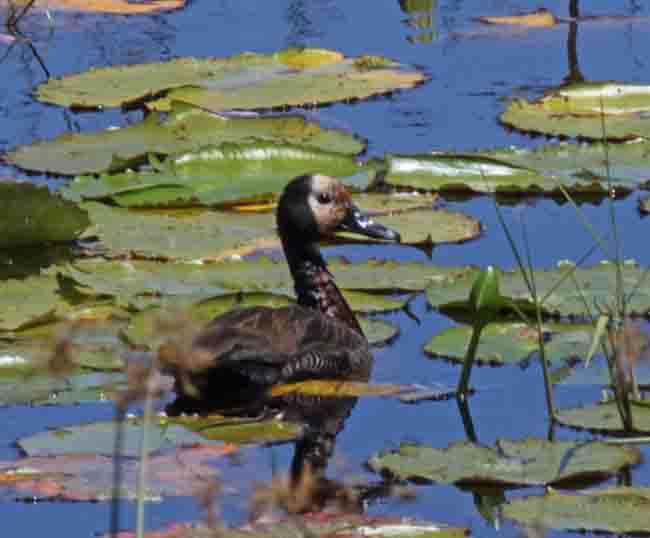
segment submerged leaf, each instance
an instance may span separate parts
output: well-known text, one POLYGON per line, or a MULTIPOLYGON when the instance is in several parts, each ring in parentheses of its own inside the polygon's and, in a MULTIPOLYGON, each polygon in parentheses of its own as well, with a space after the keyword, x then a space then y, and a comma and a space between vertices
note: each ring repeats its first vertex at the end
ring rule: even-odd
POLYGON ((382 58, 345 58, 334 51, 307 49, 295 49, 268 55, 245 53, 227 58, 212 58, 204 59, 182 58, 163 63, 144 64, 98 69, 60 79, 52 79, 38 88, 37 96, 41 101, 64 106, 90 107, 119 106, 149 97, 165 90, 171 90, 166 97, 150 104, 154 108, 168 110, 172 101, 181 101, 214 111, 234 109, 255 109, 332 102, 352 98, 362 98, 399 89, 412 87, 426 78, 420 72, 407 70, 404 66, 382 58))
POLYGON ((624 467, 640 462, 640 454, 638 449, 608 445, 602 442, 569 441, 553 442, 537 439, 528 439, 521 441, 498 440, 495 448, 469 443, 457 443, 443 450, 416 444, 402 443, 397 451, 372 457, 368 463, 375 472, 387 473, 403 479, 425 479, 440 483, 470 484, 475 485, 526 486, 564 484, 587 480, 604 480, 624 467))

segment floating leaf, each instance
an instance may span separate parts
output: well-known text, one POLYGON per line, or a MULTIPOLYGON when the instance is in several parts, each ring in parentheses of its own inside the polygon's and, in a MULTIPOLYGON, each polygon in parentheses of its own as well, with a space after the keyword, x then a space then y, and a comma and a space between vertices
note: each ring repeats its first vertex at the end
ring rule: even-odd
MULTIPOLYGON (((154 453, 177 446, 188 446, 209 443, 235 442, 240 443, 260 443, 286 441, 294 439, 298 436, 300 429, 298 425, 274 419, 254 420, 247 418, 226 417, 218 415, 207 415, 202 417, 157 417, 147 426, 149 450, 154 453)), ((111 456, 114 450, 115 422, 95 422, 87 424, 50 430, 17 440, 18 445, 28 456, 56 456, 68 454, 83 453, 111 456)), ((122 426, 124 435, 123 456, 138 458, 142 427, 142 418, 131 418, 126 420, 122 426)))
POLYGON ((309 380, 295 383, 278 385, 272 387, 269 393, 271 397, 277 397, 295 393, 315 396, 336 397, 387 396, 398 395, 407 392, 412 392, 413 388, 408 386, 391 384, 374 384, 362 382, 331 380, 309 380))
MULTIPOLYGON (((559 410, 556 414, 556 418, 558 422, 570 427, 612 433, 623 433, 623 429, 618 411, 615 402, 609 401, 584 407, 559 410)), ((650 433, 650 406, 644 405, 644 401, 638 401, 630 400, 633 422, 635 431, 647 434, 650 433)))
MULTIPOLYGON (((545 313, 566 316, 588 316, 585 305, 601 304, 606 306, 616 295, 616 268, 613 263, 604 262, 589 268, 576 268, 569 262, 563 262, 554 270, 536 270, 534 274, 538 296, 543 300, 542 309, 545 313), (572 275, 556 287, 567 271, 572 271, 572 275)), ((427 289, 427 298, 430 305, 436 308, 465 311, 469 309, 467 298, 472 282, 471 278, 456 279, 455 283, 431 283, 427 289)), ((622 281, 626 294, 635 289, 627 304, 628 313, 640 315, 650 311, 650 287, 642 285, 647 271, 633 262, 624 262, 621 269, 622 281)), ((533 312, 535 307, 527 287, 519 271, 500 273, 500 287, 502 295, 517 303, 519 308, 533 312)))
POLYGON ((37 186, 30 183, 7 180, 0 180, 0 248, 31 245, 62 241, 73 241, 90 224, 85 211, 77 207, 74 203, 62 199, 58 196, 50 192, 46 186, 37 186))
MULTIPOLYGON (((71 453, 53 456, 23 458, 17 461, 0 462, 0 484, 29 499, 66 500, 98 502, 111 500, 113 496, 114 466, 113 456, 82 453, 71 453)), ((147 479, 144 491, 144 501, 159 502, 165 497, 194 495, 201 487, 205 487, 206 480, 215 480, 218 470, 207 462, 234 453, 239 447, 231 444, 221 444, 215 445, 198 444, 191 446, 181 447, 169 454, 149 456, 146 463, 147 479)), ((134 459, 121 461, 121 479, 118 492, 119 497, 134 501, 138 496, 137 482, 140 462, 134 459)))
POLYGON ((297 176, 317 170, 321 173, 338 177, 348 186, 364 188, 368 185, 369 176, 356 162, 353 156, 292 145, 260 142, 258 143, 236 144, 225 143, 219 146, 207 146, 195 152, 182 154, 166 160, 156 171, 128 172, 113 175, 105 174, 98 177, 80 176, 62 190, 63 195, 72 200, 110 200, 122 206, 143 206, 232 205, 246 201, 275 199, 290 180, 297 176))
POLYGON ((531 12, 508 16, 482 16, 477 18, 478 21, 488 24, 503 25, 513 25, 531 27, 544 27, 548 28, 553 27, 557 24, 557 20, 553 13, 544 8, 531 12))
POLYGON ((168 155, 197 150, 208 145, 218 145, 225 142, 237 143, 268 142, 303 146, 308 148, 353 155, 363 150, 363 144, 354 137, 339 130, 322 128, 316 123, 297 115, 272 117, 224 116, 209 113, 200 109, 179 103, 173 103, 172 109, 166 117, 159 113, 152 113, 140 123, 117 129, 113 128, 90 134, 64 134, 53 140, 22 146, 10 152, 7 157, 9 162, 24 169, 52 173, 74 175, 123 170, 129 163, 144 161, 148 153, 168 155))
POLYGON ((0 332, 5 331, 19 331, 37 325, 53 321, 72 310, 71 305, 66 302, 61 295, 59 283, 54 275, 41 275, 18 279, 12 279, 0 281, 0 332))
POLYGON ((182 58, 163 63, 141 64, 92 70, 60 79, 52 79, 38 88, 37 95, 41 101, 64 106, 83 107, 120 106, 172 89, 166 97, 149 104, 154 108, 168 110, 172 101, 181 101, 213 111, 233 109, 254 109, 333 102, 353 98, 362 98, 399 89, 409 88, 425 80, 424 75, 384 58, 374 57, 345 58, 337 52, 319 49, 291 49, 270 55, 247 53, 223 59, 217 58, 206 59, 182 58))
POLYGON ((214 259, 231 254, 236 251, 241 254, 246 253, 246 249, 255 250, 261 243, 260 238, 267 238, 267 243, 276 240, 275 217, 271 214, 241 214, 229 212, 204 211, 190 214, 163 214, 131 211, 126 209, 112 207, 96 202, 87 202, 81 205, 87 210, 94 227, 86 234, 90 236, 96 235, 105 247, 113 254, 123 254, 156 259, 214 259))
MULTIPOLYGON (((501 150, 472 154, 434 154, 407 156, 387 156, 388 169, 384 179, 389 185, 444 192, 462 191, 509 194, 533 192, 554 193, 559 191, 559 184, 574 193, 604 195, 608 188, 606 174, 599 175, 603 168, 601 150, 599 162, 595 150, 585 150, 585 155, 573 158, 564 151, 558 151, 554 156, 552 146, 546 146, 536 152, 528 150, 501 150), (581 164, 588 166, 593 165, 595 173, 575 168, 581 164), (545 166, 544 158, 547 154, 555 168, 545 166), (562 152, 567 157, 561 160, 562 152)), ((612 183, 615 187, 630 190, 648 179, 636 173, 631 164, 633 177, 628 177, 626 164, 618 159, 623 177, 613 176, 612 183)), ((638 169, 648 170, 647 163, 639 162, 638 169)))
POLYGON ((403 479, 425 479, 440 483, 511 486, 555 485, 588 480, 604 480, 624 467, 639 463, 641 455, 637 449, 610 445, 602 442, 567 441, 553 442, 537 439, 528 439, 521 441, 498 440, 495 448, 465 442, 452 445, 446 449, 438 449, 416 444, 402 443, 397 451, 372 457, 368 463, 375 472, 389 473, 403 479))
POLYGON ((531 102, 520 99, 512 101, 500 118, 501 122, 519 130, 546 134, 556 136, 565 136, 595 139, 610 139, 629 140, 640 137, 650 138, 650 127, 645 116, 650 110, 650 86, 612 82, 585 82, 566 86, 552 90, 539 100, 531 102))
MULTIPOLYGON (((429 245, 452 242, 462 242, 478 237, 481 232, 481 226, 479 221, 469 216, 459 212, 443 210, 422 209, 418 210, 404 211, 376 217, 384 225, 399 232, 401 236, 401 242, 405 244, 424 244, 429 245)), ((353 234, 338 234, 337 237, 342 236, 353 239, 360 237, 353 234)))
MULTIPOLYGON (((540 350, 537 331, 526 324, 520 323, 491 323, 483 329, 477 351, 476 361, 480 364, 500 365, 525 361, 540 350)), ((589 349, 593 332, 593 327, 586 325, 546 324, 544 328, 545 354, 548 361, 552 363, 578 357, 584 358, 589 349)), ((463 362, 472 331, 470 326, 456 326, 435 335, 425 347, 424 352, 432 356, 444 358, 459 363, 463 362)))
POLYGON ((146 3, 134 2, 130 0, 36 0, 33 5, 33 9, 71 11, 87 13, 130 14, 151 14, 160 12, 180 9, 185 6, 185 0, 150 0, 146 3))
MULTIPOLYGON (((259 538, 277 538, 307 535, 317 538, 365 538, 371 536, 379 538, 463 538, 469 535, 469 531, 465 529, 395 517, 360 515, 355 514, 317 511, 304 514, 293 514, 285 520, 269 519, 259 519, 238 529, 220 528, 219 532, 225 538, 246 538, 253 535, 259 538)), ((175 523, 164 529, 144 533, 144 538, 210 538, 214 536, 215 528, 193 523, 181 524, 175 523)), ((136 538, 136 532, 120 532, 121 538, 136 538)))
POLYGON ((595 192, 599 189, 607 189, 606 181, 609 176, 612 186, 617 189, 630 190, 646 184, 650 179, 650 165, 647 160, 650 153, 650 141, 643 139, 637 139, 629 141, 605 146, 602 142, 583 143, 579 144, 565 142, 543 145, 535 149, 521 148, 505 148, 482 153, 485 156, 505 161, 518 166, 528 167, 541 173, 551 173, 562 178, 562 182, 566 187, 579 192, 595 192))
POLYGON ((650 488, 634 487, 636 488, 613 488, 576 494, 561 493, 553 490, 542 496, 533 496, 513 499, 503 506, 503 516, 507 519, 513 520, 521 525, 547 529, 590 531, 598 533, 606 532, 622 535, 646 534, 650 528, 650 488))
MULTIPOLYGON (((191 295, 198 299, 227 294, 237 291, 246 292, 262 291, 289 295, 294 286, 286 264, 265 258, 259 258, 254 260, 228 261, 207 264, 185 263, 164 263, 141 260, 119 261, 108 261, 104 259, 79 259, 75 264, 51 269, 75 280, 79 286, 79 290, 89 294, 102 294, 119 297, 122 304, 128 304, 129 298, 139 295, 145 296, 168 295, 191 295)), ((373 291, 421 291, 431 282, 437 282, 439 286, 452 283, 457 279, 464 279, 475 270, 471 268, 438 267, 419 263, 401 263, 390 261, 372 260, 362 263, 350 263, 337 259, 330 259, 328 266, 341 289, 373 291)))

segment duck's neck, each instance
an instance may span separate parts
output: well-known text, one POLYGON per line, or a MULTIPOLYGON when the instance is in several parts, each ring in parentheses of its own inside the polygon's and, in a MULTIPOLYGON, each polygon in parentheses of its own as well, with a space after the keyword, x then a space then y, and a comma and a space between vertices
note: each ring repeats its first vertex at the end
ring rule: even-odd
POLYGON ((334 281, 320 252, 317 244, 292 244, 283 240, 285 254, 293 279, 298 302, 300 305, 318 310, 324 314, 346 324, 352 329, 363 335, 362 330, 355 316, 334 281))

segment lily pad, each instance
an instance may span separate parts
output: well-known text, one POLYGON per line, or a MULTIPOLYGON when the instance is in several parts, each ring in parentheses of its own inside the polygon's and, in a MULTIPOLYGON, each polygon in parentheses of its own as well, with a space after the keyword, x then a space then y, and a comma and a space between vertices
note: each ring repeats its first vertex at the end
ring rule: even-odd
POLYGON ((151 0, 146 3, 134 3, 128 0, 43 0, 35 3, 32 9, 43 9, 55 11, 70 11, 88 13, 131 14, 153 14, 165 11, 175 10, 183 8, 186 2, 185 0, 151 0))
POLYGON ((55 276, 50 274, 27 277, 23 279, 12 279, 0 281, 0 334, 4 331, 17 331, 58 319, 66 313, 72 311, 72 306, 63 298, 59 284, 55 276))
MULTIPOLYGON (((237 529, 229 528, 218 529, 225 538, 249 538, 253 536, 260 538, 277 538, 307 535, 317 538, 365 538, 369 536, 380 538, 464 538, 470 534, 467 529, 403 518, 380 516, 359 515, 347 513, 342 514, 329 512, 314 511, 306 514, 293 514, 285 520, 274 520, 260 519, 237 529)), ((164 529, 144 533, 144 538, 212 538, 215 528, 193 523, 179 524, 175 523, 164 529)), ((121 532, 122 538, 136 538, 136 532, 121 532)))
POLYGON ((216 259, 230 255, 235 252, 243 254, 276 241, 275 219, 273 214, 244 214, 228 212, 203 211, 196 213, 165 214, 133 211, 122 208, 111 207, 97 202, 85 202, 82 206, 87 211, 94 226, 85 233, 87 237, 97 236, 101 242, 112 254, 123 255, 135 255, 140 258, 165 259, 216 259))
MULTIPOLYGON (((83 453, 72 453, 54 456, 34 457, 23 458, 17 461, 0 462, 0 484, 11 489, 14 494, 34 500, 66 500, 95 502, 110 501, 113 496, 114 464, 112 456, 83 453)), ((161 502, 164 497, 179 496, 191 496, 209 480, 214 480, 218 471, 209 461, 232 454, 239 448, 235 445, 222 443, 215 445, 201 444, 179 448, 168 454, 150 456, 147 461, 147 478, 143 499, 148 502, 161 502)), ((132 459, 121 461, 121 479, 118 496, 132 501, 137 498, 137 485, 140 461, 132 459)))
POLYGON ((37 186, 31 183, 6 180, 0 180, 0 248, 32 245, 52 242, 73 241, 90 224, 85 211, 69 201, 61 199, 58 195, 52 194, 46 186, 37 186))
POLYGON ((607 179, 609 175, 612 186, 617 189, 631 190, 647 184, 650 180, 650 165, 648 161, 650 154, 650 141, 643 139, 636 139, 629 141, 605 146, 602 142, 582 143, 578 144, 565 142, 543 145, 535 149, 521 148, 505 148, 482 153, 485 156, 508 162, 514 165, 530 168, 539 172, 559 176, 563 185, 572 191, 589 193, 607 189, 607 179))
POLYGON ((503 517, 515 521, 521 525, 547 529, 558 529, 613 533, 617 535, 624 535, 646 534, 650 528, 650 488, 639 487, 629 488, 621 487, 575 494, 563 493, 551 490, 545 496, 533 496, 513 499, 503 506, 503 517))
MULTIPOLYGON (((384 225, 399 232, 401 236, 401 242, 406 244, 427 245, 467 241, 478 237, 481 233, 481 225, 478 220, 459 212, 437 209, 414 210, 395 212, 376 217, 384 225)), ((337 237, 342 236, 353 240, 359 237, 352 234, 338 234, 337 237)))
POLYGON ((374 384, 362 382, 331 380, 309 380, 296 383, 277 385, 271 388, 269 395, 273 397, 277 397, 296 393, 316 396, 335 397, 340 397, 345 398, 349 397, 372 396, 391 396, 413 391, 413 387, 391 384, 374 384))
POLYGON ((47 375, 42 374, 15 375, 11 378, 0 378, 0 406, 28 405, 32 406, 51 405, 78 405, 84 403, 91 403, 110 402, 115 394, 126 387, 126 378, 124 374, 114 373, 85 373, 63 377, 51 375, 47 375))
POLYGON ((257 142, 237 144, 224 143, 218 146, 207 146, 195 152, 186 153, 171 157, 163 163, 155 163, 157 170, 140 172, 128 171, 117 174, 104 174, 98 177, 80 176, 60 191, 65 197, 72 200, 109 200, 121 206, 146 206, 231 205, 242 202, 275 199, 292 178, 316 170, 321 173, 341 178, 342 182, 351 187, 366 188, 370 180, 369 171, 362 169, 352 156, 293 145, 257 142))
POLYGON ((284 106, 326 103, 353 98, 362 98, 399 89, 409 88, 425 80, 424 75, 385 58, 366 56, 355 58, 346 58, 338 52, 320 49, 290 49, 269 55, 245 53, 227 58, 212 58, 206 59, 182 58, 163 63, 142 64, 98 69, 59 79, 51 79, 37 89, 37 98, 44 102, 71 107, 115 107, 145 99, 171 89, 165 98, 148 104, 153 108, 168 110, 172 101, 181 101, 213 111, 236 109, 258 109, 284 106))
POLYGON ((387 171, 384 179, 387 184, 397 187, 406 187, 425 190, 435 190, 450 191, 454 190, 484 192, 508 191, 551 190, 557 187, 555 181, 534 170, 483 156, 467 154, 442 154, 402 155, 386 155, 387 171))
POLYGON ((68 175, 75 175, 124 170, 130 164, 145 160, 149 153, 167 155, 193 151, 208 145, 218 145, 225 142, 237 143, 270 142, 280 144, 291 144, 338 153, 353 155, 363 151, 363 144, 353 136, 336 129, 325 129, 299 115, 267 117, 247 116, 222 116, 180 103, 173 103, 169 114, 151 113, 141 123, 117 129, 113 128, 90 134, 64 134, 51 141, 39 142, 14 149, 6 156, 10 163, 27 170, 68 175))
MULTIPOLYGON (((475 361, 480 364, 500 365, 518 363, 530 359, 532 355, 539 352, 538 331, 524 323, 491 323, 482 330, 475 361)), ((548 324, 543 327, 546 359, 552 363, 570 359, 587 357, 590 347, 594 327, 587 325, 548 324)), ((435 358, 439 357, 455 362, 462 363, 471 338, 472 328, 464 325, 450 328, 434 336, 424 348, 425 353, 435 358)))
MULTIPOLYGON (((623 433, 623 428, 615 401, 608 401, 589 406, 559 410, 556 415, 557 421, 563 425, 575 428, 610 433, 623 433)), ((630 401, 635 432, 650 434, 650 406, 641 401, 630 401)))
MULTIPOLYGON (((225 417, 218 415, 208 415, 201 417, 157 417, 147 426, 149 451, 155 453, 177 446, 189 446, 198 444, 231 442, 240 444, 276 442, 293 440, 299 435, 300 429, 298 425, 274 419, 256 420, 245 418, 225 417)), ((89 453, 109 456, 113 454, 115 433, 117 424, 113 422, 95 422, 82 425, 50 430, 17 440, 18 446, 29 456, 55 456, 79 453, 89 453)), ((124 435, 123 456, 138 458, 142 429, 142 418, 131 418, 126 420, 122 426, 124 435)))
MULTIPOLYGON (((106 295, 118 297, 122 304, 128 304, 130 296, 191 295, 198 299, 238 292, 262 291, 288 295, 294 287, 286 264, 265 258, 237 261, 231 260, 208 264, 184 263, 163 263, 143 260, 111 261, 99 258, 79 260, 73 265, 52 268, 51 272, 58 272, 76 281, 79 291, 92 295, 106 295)), ((457 279, 466 279, 468 274, 474 274, 475 270, 469 267, 439 267, 418 263, 400 263, 391 261, 373 260, 362 263, 351 263, 338 259, 331 259, 328 265, 339 287, 344 290, 381 291, 422 291, 430 282, 436 282, 438 286, 451 284, 457 279)))
POLYGON ((368 463, 372 470, 397 476, 402 479, 424 479, 447 484, 506 486, 563 485, 588 480, 604 480, 624 467, 640 463, 640 454, 637 449, 610 445, 602 442, 567 441, 561 442, 551 442, 539 439, 527 439, 520 441, 499 440, 495 448, 465 442, 452 445, 446 449, 438 449, 417 444, 403 443, 398 450, 372 457, 368 463))
MULTIPOLYGON (((438 153, 412 156, 400 155, 387 156, 388 169, 384 179, 390 185, 401 188, 407 187, 429 191, 494 193, 509 194, 536 192, 549 194, 559 192, 559 184, 576 194, 606 194, 608 187, 606 174, 599 175, 603 168, 602 162, 597 161, 596 150, 584 151, 589 154, 575 159, 566 158, 563 163, 564 167, 560 167, 559 153, 549 156, 556 168, 545 167, 544 154, 553 152, 545 147, 535 152, 528 150, 497 150, 490 152, 471 154, 438 153), (575 168, 579 159, 584 166, 594 165, 594 172, 575 168)), ((614 176, 610 180, 613 186, 629 190, 637 187, 640 182, 644 182, 650 177, 642 175, 649 169, 645 163, 639 163, 638 167, 644 170, 640 177, 614 176)), ((621 172, 628 172, 625 164, 621 163, 621 172)), ((605 157, 601 149, 600 161, 605 157)))
POLYGON ((519 130, 559 136, 579 137, 593 139, 603 139, 628 140, 640 137, 650 138, 650 127, 646 116, 650 109, 650 86, 612 82, 587 82, 562 87, 551 91, 537 101, 530 102, 520 99, 513 100, 500 118, 501 122, 519 130))
MULTIPOLYGON (((616 295, 616 266, 608 261, 588 268, 576 268, 569 262, 562 262, 556 269, 535 271, 536 288, 540 298, 544 298, 542 306, 543 311, 549 314, 564 316, 578 316, 585 317, 589 315, 585 305, 608 304, 616 295), (566 272, 574 269, 572 276, 565 279, 560 285, 556 286, 566 272)), ((467 300, 473 282, 471 278, 457 279, 454 284, 444 283, 440 285, 433 283, 427 287, 427 298, 430 305, 436 308, 467 311, 469 307, 467 300)), ((628 300, 628 313, 641 316, 650 310, 650 286, 637 284, 646 277, 646 270, 633 262, 624 262, 622 268, 622 282, 626 293, 635 292, 628 300)), ((519 271, 503 272, 499 275, 501 295, 514 301, 521 309, 533 312, 534 306, 531 296, 519 271)))

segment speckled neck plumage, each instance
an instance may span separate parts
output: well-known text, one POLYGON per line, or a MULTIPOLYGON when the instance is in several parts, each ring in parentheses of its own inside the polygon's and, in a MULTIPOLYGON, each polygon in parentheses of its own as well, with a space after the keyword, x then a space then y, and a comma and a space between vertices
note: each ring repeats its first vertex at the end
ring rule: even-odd
POLYGON ((317 244, 304 247, 285 244, 285 252, 294 282, 294 287, 299 305, 319 310, 325 315, 344 323, 363 336, 362 330, 354 314, 336 284, 332 275, 329 271, 325 261, 318 250, 317 244))

